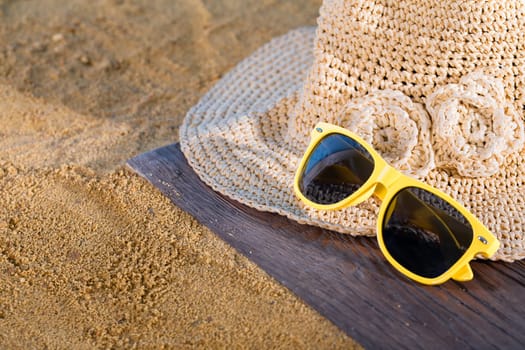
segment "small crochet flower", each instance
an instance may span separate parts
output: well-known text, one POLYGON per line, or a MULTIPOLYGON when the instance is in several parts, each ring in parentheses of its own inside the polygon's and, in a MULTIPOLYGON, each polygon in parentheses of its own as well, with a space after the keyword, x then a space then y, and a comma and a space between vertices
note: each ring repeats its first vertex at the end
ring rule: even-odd
POLYGON ((356 133, 372 145, 393 167, 408 174, 420 177, 424 177, 429 171, 435 167, 433 152, 430 139, 430 121, 427 113, 422 105, 412 102, 410 98, 399 91, 391 90, 378 90, 363 97, 352 100, 346 104, 335 123, 356 133))
POLYGON ((436 158, 436 165, 443 168, 455 170, 460 175, 468 177, 490 176, 496 173, 508 155, 522 149, 524 141, 523 121, 512 104, 506 99, 503 84, 499 79, 495 79, 480 72, 473 72, 461 78, 459 84, 449 84, 438 89, 426 99, 426 107, 432 119, 433 146, 436 158))

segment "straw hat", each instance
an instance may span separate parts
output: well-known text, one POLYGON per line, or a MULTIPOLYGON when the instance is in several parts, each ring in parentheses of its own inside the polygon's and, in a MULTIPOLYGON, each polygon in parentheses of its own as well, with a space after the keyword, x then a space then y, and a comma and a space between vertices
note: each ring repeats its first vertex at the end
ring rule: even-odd
POLYGON ((377 1, 357 0, 325 0, 321 8, 317 28, 301 28, 273 40, 259 49, 220 80, 188 113, 180 130, 181 147, 190 164, 204 182, 215 190, 251 207, 284 215, 301 223, 315 225, 353 235, 374 235, 379 202, 373 199, 341 211, 319 211, 306 207, 293 195, 293 180, 295 170, 309 140, 309 132, 318 121, 330 122, 353 130, 369 141, 395 167, 441 189, 464 204, 500 239, 502 246, 493 258, 510 261, 525 258, 525 165, 524 156, 525 42, 525 2, 516 0, 466 0, 462 1, 418 0, 377 1))

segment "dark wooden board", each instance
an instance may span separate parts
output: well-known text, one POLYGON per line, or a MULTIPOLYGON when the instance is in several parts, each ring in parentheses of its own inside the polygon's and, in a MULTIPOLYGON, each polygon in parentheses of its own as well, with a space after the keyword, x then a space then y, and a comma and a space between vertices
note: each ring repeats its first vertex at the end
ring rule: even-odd
POLYGON ((190 214, 296 294, 366 348, 479 349, 493 348, 520 349, 525 347, 525 263, 472 262, 475 280, 465 283, 450 281, 438 287, 422 286, 405 278, 390 267, 381 254, 374 238, 354 238, 315 227, 299 224, 279 215, 257 211, 216 193, 202 183, 187 163, 178 146, 174 144, 137 156, 127 163, 155 186, 175 204, 190 214))

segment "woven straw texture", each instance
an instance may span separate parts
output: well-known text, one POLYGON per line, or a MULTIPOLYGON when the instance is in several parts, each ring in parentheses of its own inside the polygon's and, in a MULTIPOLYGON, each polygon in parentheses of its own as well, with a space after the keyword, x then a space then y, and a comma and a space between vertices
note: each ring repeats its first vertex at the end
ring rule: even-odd
POLYGON ((299 222, 315 225, 353 235, 375 235, 378 202, 373 198, 357 206, 338 211, 319 211, 304 206, 293 194, 293 178, 297 165, 308 142, 311 129, 319 121, 330 122, 357 132, 374 146, 393 166, 446 192, 469 208, 503 243, 493 259, 511 261, 525 257, 524 141, 525 45, 522 35, 525 30, 525 4, 521 1, 425 1, 407 0, 391 1, 325 0, 321 8, 317 28, 301 28, 271 41, 242 62, 223 78, 188 112, 180 131, 181 147, 190 164, 204 181, 214 189, 238 201, 261 210, 279 213, 299 222))

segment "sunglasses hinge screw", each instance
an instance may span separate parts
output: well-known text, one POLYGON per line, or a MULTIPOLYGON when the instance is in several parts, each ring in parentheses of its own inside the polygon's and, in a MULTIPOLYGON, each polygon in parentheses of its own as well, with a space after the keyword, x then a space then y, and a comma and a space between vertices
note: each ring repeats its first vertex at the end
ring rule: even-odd
POLYGON ((482 242, 483 244, 487 244, 489 242, 482 236, 478 236, 478 240, 482 242))
POLYGON ((316 128, 316 131, 320 133, 324 132, 323 131, 323 129, 321 128, 316 128))

